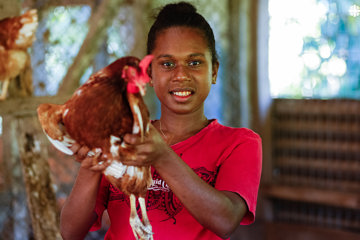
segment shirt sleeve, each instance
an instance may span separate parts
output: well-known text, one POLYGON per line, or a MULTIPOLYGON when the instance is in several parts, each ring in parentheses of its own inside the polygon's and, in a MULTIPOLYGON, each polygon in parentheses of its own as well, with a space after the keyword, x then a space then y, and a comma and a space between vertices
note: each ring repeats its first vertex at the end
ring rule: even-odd
POLYGON ((108 197, 109 186, 109 182, 105 179, 104 175, 102 175, 100 184, 97 196, 95 208, 94 210, 97 215, 97 219, 93 225, 90 229, 90 231, 96 231, 100 229, 101 228, 102 220, 102 216, 104 211, 107 207, 108 197))
POLYGON ((255 132, 250 132, 245 136, 241 136, 234 140, 234 144, 229 148, 224 161, 220 164, 216 180, 215 188, 222 191, 229 191, 237 193, 243 198, 247 205, 248 211, 242 220, 240 224, 245 225, 253 223, 255 219, 256 206, 261 174, 262 158, 262 149, 260 137, 255 132))

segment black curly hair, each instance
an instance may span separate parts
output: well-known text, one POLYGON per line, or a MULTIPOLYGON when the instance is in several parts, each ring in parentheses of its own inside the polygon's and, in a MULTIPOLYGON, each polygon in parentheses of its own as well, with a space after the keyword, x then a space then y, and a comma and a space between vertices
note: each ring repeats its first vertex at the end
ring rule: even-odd
POLYGON ((156 17, 154 22, 148 34, 147 47, 147 53, 150 54, 155 47, 155 43, 157 35, 164 30, 169 28, 178 26, 194 28, 198 29, 203 34, 211 53, 213 63, 217 62, 218 60, 215 44, 215 40, 214 35, 212 29, 209 24, 203 16, 198 13, 196 9, 192 4, 185 2, 178 2, 165 5, 160 11, 156 17))

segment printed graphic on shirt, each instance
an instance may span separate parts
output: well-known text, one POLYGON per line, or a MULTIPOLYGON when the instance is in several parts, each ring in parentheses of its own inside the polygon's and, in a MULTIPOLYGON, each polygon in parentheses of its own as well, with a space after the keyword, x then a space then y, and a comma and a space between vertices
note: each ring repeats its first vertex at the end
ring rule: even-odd
MULTIPOLYGON (((175 216, 184 208, 182 204, 169 188, 169 187, 156 171, 153 174, 153 184, 149 187, 147 195, 147 211, 155 210, 159 210, 164 212, 166 217, 161 221, 166 221, 172 219, 176 225, 176 220, 175 216)), ((213 186, 215 185, 216 172, 209 171, 203 167, 199 167, 201 168, 193 169, 196 174, 209 184, 213 186)), ((118 201, 125 202, 130 207, 129 198, 127 196, 117 189, 110 184, 110 192, 109 201, 118 201)), ((138 211, 140 210, 138 205, 137 207, 138 211)))
POLYGON ((118 189, 111 184, 109 186, 109 201, 125 201, 130 207, 130 204, 129 197, 124 194, 118 189))
POLYGON ((175 225, 176 223, 175 215, 179 213, 183 208, 183 206, 176 196, 172 192, 169 187, 156 171, 152 174, 153 182, 152 186, 150 186, 147 197, 147 211, 149 212, 156 209, 164 212, 165 218, 160 221, 163 221, 173 219, 175 225))

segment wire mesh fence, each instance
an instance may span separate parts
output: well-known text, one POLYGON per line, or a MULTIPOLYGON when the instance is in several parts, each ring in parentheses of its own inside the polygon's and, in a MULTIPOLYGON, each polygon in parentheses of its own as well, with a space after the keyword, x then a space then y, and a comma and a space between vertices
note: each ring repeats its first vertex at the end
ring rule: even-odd
POLYGON ((358 101, 350 100, 290 100, 280 99, 275 101, 273 116, 273 185, 288 186, 288 191, 300 195, 306 192, 306 197, 300 196, 298 200, 287 197, 277 197, 274 201, 274 217, 276 221, 297 223, 356 232, 360 233, 360 213, 358 204, 352 204, 358 201, 360 190, 360 105, 358 101), (327 193, 331 193, 330 200, 325 197, 327 193))

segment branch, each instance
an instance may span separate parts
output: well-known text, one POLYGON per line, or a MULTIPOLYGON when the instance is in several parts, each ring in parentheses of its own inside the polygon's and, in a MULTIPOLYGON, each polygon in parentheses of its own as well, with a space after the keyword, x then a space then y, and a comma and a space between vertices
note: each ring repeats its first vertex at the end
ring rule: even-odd
POLYGON ((62 104, 66 102, 71 96, 72 95, 67 95, 65 96, 53 96, 39 97, 35 97, 13 98, 7 99, 4 101, 0 101, 0 116, 11 115, 21 116, 24 115, 36 115, 36 110, 39 105, 43 103, 47 103, 62 104))
POLYGON ((100 4, 94 12, 91 17, 89 21, 89 30, 87 35, 80 49, 78 54, 75 58, 72 65, 70 66, 66 75, 64 78, 62 83, 59 88, 58 95, 67 95, 72 93, 79 85, 79 81, 86 69, 90 66, 93 59, 100 47, 104 40, 108 27, 112 24, 113 20, 118 12, 118 10, 122 1, 112 0, 102 0, 100 4))

